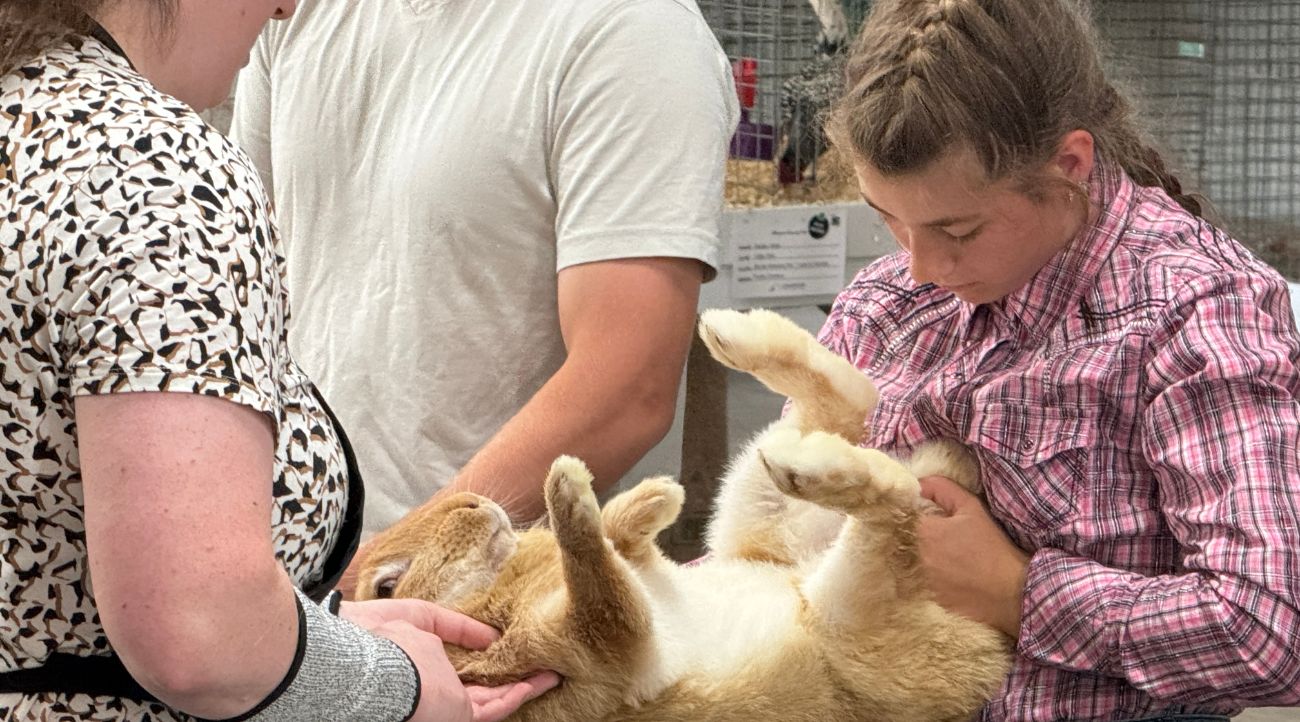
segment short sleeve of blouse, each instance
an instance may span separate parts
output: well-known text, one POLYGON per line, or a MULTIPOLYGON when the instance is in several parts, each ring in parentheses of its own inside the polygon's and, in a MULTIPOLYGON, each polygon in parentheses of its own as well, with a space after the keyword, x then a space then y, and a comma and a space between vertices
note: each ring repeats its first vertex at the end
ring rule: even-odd
POLYGON ((274 418, 279 414, 274 351, 287 315, 269 213, 260 184, 248 164, 218 133, 171 128, 132 140, 86 171, 62 210, 52 249, 55 259, 48 280, 59 353, 74 396, 135 391, 176 391, 218 396, 258 409, 274 418))

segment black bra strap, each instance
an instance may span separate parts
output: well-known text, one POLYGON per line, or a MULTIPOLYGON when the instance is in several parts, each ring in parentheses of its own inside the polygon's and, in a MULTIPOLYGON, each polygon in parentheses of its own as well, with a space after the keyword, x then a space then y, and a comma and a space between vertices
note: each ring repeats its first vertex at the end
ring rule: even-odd
POLYGON ((140 686, 130 674, 116 655, 85 657, 70 654, 56 653, 47 658, 41 667, 0 673, 0 692, 74 694, 120 697, 145 702, 158 702, 157 698, 140 686))

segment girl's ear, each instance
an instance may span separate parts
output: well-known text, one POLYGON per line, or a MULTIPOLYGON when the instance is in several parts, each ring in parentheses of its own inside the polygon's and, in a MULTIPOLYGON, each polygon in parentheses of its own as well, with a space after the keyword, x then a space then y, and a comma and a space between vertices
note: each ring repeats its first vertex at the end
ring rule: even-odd
POLYGON ((1055 155, 1049 164, 1048 171, 1058 173, 1076 186, 1086 183, 1092 172, 1095 162, 1094 152, 1095 142, 1091 133, 1085 130, 1078 129, 1069 132, 1063 137, 1055 155))

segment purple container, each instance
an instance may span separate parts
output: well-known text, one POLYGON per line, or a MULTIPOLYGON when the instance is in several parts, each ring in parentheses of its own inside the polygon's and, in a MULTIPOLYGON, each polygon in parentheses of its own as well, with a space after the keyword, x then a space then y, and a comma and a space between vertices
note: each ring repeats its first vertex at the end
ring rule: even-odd
POLYGON ((772 125, 752 123, 748 117, 748 109, 742 108, 741 113, 741 119, 730 143, 730 155, 735 158, 754 160, 770 161, 774 158, 775 144, 775 131, 772 125))

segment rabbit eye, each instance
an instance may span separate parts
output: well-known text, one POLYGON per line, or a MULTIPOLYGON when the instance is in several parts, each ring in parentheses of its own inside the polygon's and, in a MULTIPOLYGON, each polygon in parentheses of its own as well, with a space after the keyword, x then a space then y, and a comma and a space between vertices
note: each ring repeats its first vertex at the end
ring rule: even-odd
POLYGON ((392 598, 399 583, 409 567, 409 559, 384 564, 376 570, 372 584, 374 597, 378 599, 385 599, 392 598))

